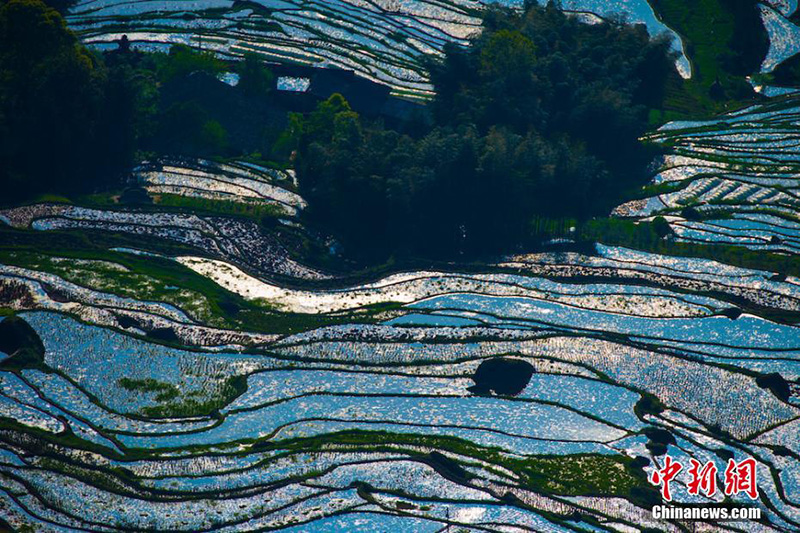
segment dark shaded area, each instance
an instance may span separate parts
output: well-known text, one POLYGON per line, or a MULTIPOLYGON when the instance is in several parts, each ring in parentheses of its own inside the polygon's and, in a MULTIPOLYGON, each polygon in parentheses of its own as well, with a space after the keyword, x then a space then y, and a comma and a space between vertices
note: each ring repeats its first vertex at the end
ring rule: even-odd
POLYGON ((644 446, 655 456, 661 456, 666 454, 668 450, 667 445, 660 443, 649 441, 644 446))
POLYGON ((56 10, 63 15, 66 15, 69 9, 74 5, 75 5, 77 0, 43 0, 45 4, 52 8, 56 10))
POLYGON ((720 312, 721 315, 726 317, 732 320, 738 319, 742 314, 742 310, 734 307, 723 309, 720 312))
POLYGON ((146 190, 142 187, 136 186, 125 188, 122 192, 119 199, 119 203, 125 205, 138 206, 152 204, 153 202, 152 198, 148 195, 146 190))
POLYGON ((761 20, 757 0, 694 0, 690 2, 683 0, 649 0, 661 20, 669 27, 681 34, 685 41, 687 53, 693 64, 693 75, 705 88, 716 82, 722 90, 734 93, 749 90, 743 77, 759 71, 761 63, 766 55, 769 45, 769 36, 761 20))
POLYGON ((98 59, 79 44, 59 13, 38 0, 10 0, 0 4, 0 134, 0 183, 6 200, 14 200, 36 192, 84 190, 106 184, 123 168, 129 164, 133 153, 133 125, 129 120, 132 110, 131 92, 135 86, 109 70, 98 59))
MULTIPOLYGON (((228 315, 234 317, 241 311, 241 306, 236 302, 232 299, 228 298, 223 298, 218 301, 219 307, 228 315)), ((270 218, 269 220, 274 220, 274 218, 270 218)))
POLYGON ((565 519, 566 521, 575 522, 583 522, 588 523, 586 518, 595 518, 589 515, 576 510, 566 516, 565 519))
POLYGON ((174 332, 172 328, 165 327, 161 328, 155 328, 147 332, 147 336, 155 340, 170 343, 180 343, 180 340, 174 332))
POLYGON ((769 281, 784 282, 785 282, 787 277, 786 274, 782 273, 776 273, 769 277, 769 281))
POLYGON ((727 449, 723 448, 718 448, 720 449, 715 449, 714 452, 717 456, 726 461, 731 460, 729 459, 734 459, 735 456, 733 452, 727 449))
POLYGON ((141 328, 140 322, 136 319, 132 317, 122 314, 114 314, 115 319, 120 326, 124 328, 141 328))
POLYGON ((670 444, 675 445, 676 443, 674 436, 668 431, 663 429, 650 426, 645 428, 644 428, 643 432, 646 437, 653 442, 664 444, 670 444))
POLYGON ((728 51, 720 58, 720 62, 727 71, 734 75, 745 76, 759 71, 761 63, 766 56, 769 46, 769 36, 762 23, 757 0, 720 0, 720 4, 733 17, 733 35, 727 43, 728 51))
POLYGON ((433 451, 422 458, 423 462, 429 465, 446 478, 459 482, 469 481, 473 476, 468 472, 456 461, 437 451, 433 451))
POLYGON ((160 108, 163 114, 156 134, 148 144, 149 148, 156 149, 160 152, 187 155, 209 155, 213 153, 250 153, 262 150, 276 140, 281 131, 287 126, 286 109, 267 98, 252 95, 238 86, 234 87, 220 81, 208 72, 196 72, 187 76, 170 81, 161 87, 160 108))
POLYGON ((0 363, 0 367, 6 369, 37 368, 43 365, 45 348, 37 333, 25 320, 17 316, 9 316, 0 321, 0 351, 10 356, 0 363))
POLYGON ((277 91, 276 98, 284 102, 286 108, 298 111, 311 111, 320 101, 325 100, 334 94, 341 94, 351 105, 353 109, 360 114, 372 117, 381 117, 388 122, 394 121, 398 126, 414 114, 426 112, 424 105, 390 96, 390 87, 366 79, 357 75, 353 71, 331 68, 316 68, 307 66, 288 64, 276 64, 269 67, 276 77, 285 76, 309 79, 310 85, 306 92, 277 91))
POLYGON ((718 438, 722 439, 735 440, 732 436, 728 431, 723 429, 719 424, 712 424, 708 426, 709 433, 718 438))
POLYGON ((670 225, 663 216, 658 216, 653 219, 651 226, 652 229, 661 240, 665 237, 674 233, 670 225))
POLYGON ((148 328, 148 326, 137 319, 123 314, 115 314, 114 317, 121 328, 137 328, 145 331, 146 336, 154 340, 167 343, 180 344, 184 344, 177 336, 172 328, 168 327, 148 328))
POLYGON ((768 48, 768 39, 757 9, 758 0, 649 0, 658 19, 680 35, 686 53, 692 65, 692 77, 688 80, 673 78, 669 84, 663 108, 665 113, 657 113, 653 116, 661 121, 683 118, 713 116, 759 98, 745 78, 746 75, 757 73, 768 48))
POLYGON ((287 128, 291 113, 309 113, 323 100, 336 93, 342 94, 351 102, 355 110, 367 117, 380 118, 398 127, 417 115, 422 122, 426 113, 424 106, 390 96, 388 86, 375 83, 357 76, 351 71, 284 65, 265 65, 259 58, 249 55, 236 67, 240 72, 240 81, 234 87, 217 79, 214 69, 196 70, 172 79, 161 86, 159 106, 160 116, 154 136, 145 143, 145 148, 162 153, 209 156, 259 153, 263 157, 281 158, 288 157, 282 136, 287 128), (311 82, 307 92, 282 91, 276 88, 277 79, 282 76, 306 78, 311 82))
POLYGON ((668 449, 668 445, 675 445, 676 441, 673 435, 668 431, 663 429, 650 426, 645 428, 643 431, 644 435, 649 439, 645 446, 652 454, 658 456, 666 454, 668 449))
POLYGON ((770 82, 779 86, 795 86, 800 85, 800 55, 795 55, 780 63, 773 71, 770 76, 771 78, 770 82))
POLYGON ((403 131, 386 127, 386 123, 364 120, 345 98, 334 94, 308 115, 292 117, 285 137, 297 147, 296 168, 303 193, 309 202, 308 218, 340 237, 350 256, 367 260, 384 259, 391 254, 439 257, 493 253, 526 243, 535 217, 584 217, 607 212, 625 190, 647 178, 646 167, 655 152, 637 140, 648 128, 648 109, 661 104, 667 79, 674 73, 674 56, 667 39, 651 39, 644 27, 612 22, 594 25, 582 24, 555 8, 529 5, 524 13, 494 6, 485 12, 483 32, 467 47, 447 46, 443 61, 429 65, 437 96, 431 105, 433 125, 408 123, 403 131))
POLYGON ((633 504, 643 508, 651 508, 656 505, 659 505, 663 503, 660 493, 655 487, 644 485, 643 486, 632 487, 628 498, 633 504))
POLYGON ((796 454, 791 450, 785 446, 781 445, 777 445, 773 447, 773 453, 778 456, 785 457, 790 457, 797 458, 797 454, 796 454))
POLYGON ((634 406, 634 413, 641 418, 648 414, 651 415, 657 415, 664 411, 665 407, 661 401, 657 397, 650 393, 642 393, 642 397, 638 400, 634 406))
POLYGON ((680 211, 680 216, 688 220, 697 221, 702 220, 703 216, 701 212, 696 208, 692 206, 685 206, 680 211))
POLYGON ((498 357, 482 361, 472 378, 476 385, 468 388, 470 392, 481 395, 489 394, 491 392, 500 395, 516 396, 523 391, 529 382, 534 372, 534 367, 524 360, 498 357))
POLYGON ((54 301, 61 303, 65 303, 70 301, 70 296, 62 289, 48 283, 43 283, 42 287, 46 294, 50 298, 54 301))
POLYGON ((725 100, 725 91, 718 77, 711 85, 709 88, 709 96, 714 100, 719 102, 725 100))
POLYGON ((791 394, 791 390, 788 382, 778 373, 760 374, 756 379, 756 384, 760 387, 770 391, 779 399, 785 402, 789 400, 791 394))

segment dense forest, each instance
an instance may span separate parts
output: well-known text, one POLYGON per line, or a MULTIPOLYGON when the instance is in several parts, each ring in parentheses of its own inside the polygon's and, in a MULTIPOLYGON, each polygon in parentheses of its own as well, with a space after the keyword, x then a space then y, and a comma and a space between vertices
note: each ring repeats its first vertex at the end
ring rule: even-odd
POLYGON ((15 0, 0 4, 0 71, 2 78, 0 90, 0 173, 4 190, 21 195, 30 191, 50 191, 64 188, 79 175, 82 183, 103 181, 109 171, 122 168, 130 154, 124 146, 130 133, 125 124, 129 112, 125 109, 128 87, 111 77, 93 55, 80 46, 57 11, 36 0, 15 0))
POLYGON ((235 156, 241 152, 219 120, 238 121, 227 109, 218 109, 192 95, 179 95, 189 77, 198 74, 216 75, 225 70, 234 70, 239 76, 238 94, 243 99, 260 100, 269 94, 272 84, 272 75, 259 59, 249 55, 242 61, 227 64, 208 53, 176 44, 168 54, 133 52, 123 37, 116 50, 102 54, 91 52, 80 44, 57 9, 38 0, 11 0, 0 3, 0 154, 0 183, 7 192, 6 201, 28 199, 42 193, 71 194, 118 188, 133 164, 143 157, 161 153, 217 157, 235 156))
POLYGON ((487 11, 482 34, 467 48, 449 46, 442 61, 430 65, 437 96, 431 104, 432 124, 424 131, 410 134, 360 119, 341 98, 333 97, 308 116, 291 122, 299 145, 296 166, 311 218, 343 237, 346 248, 377 256, 391 253, 433 255, 472 254, 503 250, 521 242, 534 215, 583 217, 607 213, 622 191, 647 179, 645 169, 654 154, 638 140, 648 127, 648 109, 660 106, 667 80, 676 73, 668 39, 651 38, 643 27, 611 21, 594 25, 584 24, 553 7, 528 6, 524 14, 499 7, 487 11))

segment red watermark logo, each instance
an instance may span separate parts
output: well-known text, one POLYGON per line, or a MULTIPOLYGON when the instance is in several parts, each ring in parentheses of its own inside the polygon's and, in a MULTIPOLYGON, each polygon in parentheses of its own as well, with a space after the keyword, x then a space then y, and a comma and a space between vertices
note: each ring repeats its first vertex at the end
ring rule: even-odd
MULTIPOLYGON (((757 471, 757 464, 754 459, 749 458, 738 462, 731 459, 727 462, 723 477, 724 483, 724 495, 729 496, 744 494, 755 501, 758 497, 756 477, 757 471)), ((712 498, 717 491, 717 467, 713 461, 709 461, 703 464, 694 459, 689 459, 690 465, 688 473, 690 479, 687 488, 689 494, 694 495, 704 494, 712 498)), ((670 484, 685 467, 680 463, 667 454, 662 468, 654 470, 649 481, 656 486, 660 486, 662 498, 667 502, 672 502, 672 494, 670 484)))

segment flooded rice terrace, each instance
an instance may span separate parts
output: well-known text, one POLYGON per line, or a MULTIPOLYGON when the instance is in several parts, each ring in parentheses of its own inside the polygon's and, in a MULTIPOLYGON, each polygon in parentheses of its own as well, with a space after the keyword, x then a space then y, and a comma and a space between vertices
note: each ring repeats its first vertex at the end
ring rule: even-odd
MULTIPOLYGON (((41 360, 0 371, 0 516, 14 527, 45 531, 505 531, 800 531, 800 326, 800 279, 776 271, 741 268, 719 260, 669 256, 597 243, 594 253, 538 253, 509 256, 478 271, 413 271, 350 284, 302 262, 285 241, 245 218, 178 213, 173 210, 104 209, 42 203, 0 211, 3 224, 44 234, 75 230, 113 237, 102 255, 77 249, 61 257, 30 248, 4 255, 0 267, 0 302, 24 320, 41 340, 41 360), (653 492, 645 478, 663 465, 665 452, 678 461, 756 461, 758 500, 735 494, 727 500, 760 507, 764 520, 703 524, 653 519, 653 492), (502 392, 504 382, 521 379, 516 395, 502 392), (257 318, 267 312, 274 321, 267 327, 257 318)), ((462 42, 479 27, 478 1, 333 2, 134 1, 84 0, 73 7, 67 21, 87 43, 102 48, 126 33, 135 47, 155 48, 202 39, 205 47, 233 57, 251 49, 270 58, 349 68, 408 97, 425 98, 431 89, 418 55, 439 52, 446 42, 462 42), (268 9, 271 26, 257 24, 268 9)), ((667 192, 619 205, 613 216, 644 222, 663 215, 676 243, 737 245, 756 252, 799 253, 800 96, 777 94, 765 103, 700 122, 671 122, 648 135, 671 150, 652 179, 667 192), (687 216, 686 205, 712 214, 708 217, 687 216)), ((248 164, 160 159, 138 167, 136 176, 148 191, 269 206, 280 211, 285 231, 295 230, 306 201, 295 192, 293 173, 248 164)), ((797 3, 776 1, 760 7, 771 40, 764 73, 799 50, 800 29, 789 20, 797 3)), ((666 29, 645 1, 564 0, 562 8, 588 18, 621 12, 655 32, 666 29)), ((672 483, 675 502, 708 504, 726 497, 688 494, 688 468, 672 483)), ((682 74, 692 75, 679 38, 674 40, 682 74)))

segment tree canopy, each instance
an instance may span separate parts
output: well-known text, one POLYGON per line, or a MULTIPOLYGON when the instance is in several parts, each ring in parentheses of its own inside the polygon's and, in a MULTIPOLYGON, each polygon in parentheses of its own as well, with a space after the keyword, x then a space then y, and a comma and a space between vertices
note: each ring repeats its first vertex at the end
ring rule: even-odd
MULTIPOLYGON (((6 202, 27 199, 43 193, 70 195, 119 188, 133 163, 138 159, 161 153, 209 157, 241 155, 244 144, 254 145, 253 137, 260 142, 259 130, 280 132, 285 122, 255 123, 271 109, 267 103, 274 80, 268 68, 256 56, 247 55, 244 60, 234 64, 220 60, 212 53, 180 45, 173 46, 168 54, 133 51, 124 36, 117 49, 100 54, 87 50, 67 27, 60 13, 40 0, 0 0, 0 180, 6 202), (238 70, 241 85, 233 89, 216 80, 216 76, 226 70, 238 70), (252 116, 242 116, 240 109, 260 102, 261 106, 252 116), (225 127, 231 123, 243 125, 234 137, 225 127), (220 86, 229 89, 226 99, 219 99, 220 86)), ((285 119, 285 111, 277 108, 269 117, 285 119)))
POLYGON ((0 177, 10 195, 25 182, 25 189, 56 190, 69 188, 70 176, 81 175, 87 182, 97 179, 110 164, 109 158, 126 156, 109 147, 120 140, 120 133, 110 115, 116 111, 107 108, 106 93, 122 87, 108 85, 107 73, 91 54, 78 44, 59 13, 38 0, 10 0, 0 5, 0 141, 0 177))
POLYGON ((643 26, 610 21, 588 26, 552 7, 528 6, 523 13, 497 7, 487 10, 481 34, 467 47, 447 46, 443 60, 430 64, 436 97, 431 106, 431 124, 420 134, 412 135, 361 119, 340 96, 331 97, 306 117, 294 117, 289 134, 298 141, 296 166, 303 192, 310 202, 309 216, 341 237, 348 251, 375 257, 399 253, 442 255, 501 251, 524 241, 532 218, 540 215, 585 217, 608 210, 623 190, 647 178, 645 169, 654 154, 638 140, 647 128, 648 109, 660 105, 667 77, 674 74, 674 56, 667 38, 651 38, 643 26))

